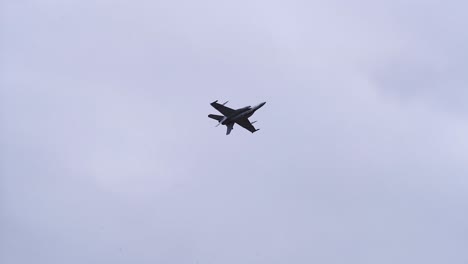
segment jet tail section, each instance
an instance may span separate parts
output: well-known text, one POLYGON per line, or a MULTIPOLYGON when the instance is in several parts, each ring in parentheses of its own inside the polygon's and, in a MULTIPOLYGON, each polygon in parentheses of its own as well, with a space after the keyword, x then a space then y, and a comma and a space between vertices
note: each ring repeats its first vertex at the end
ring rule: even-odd
POLYGON ((229 135, 231 132, 233 128, 234 124, 232 123, 228 125, 227 124, 227 128, 226 135, 229 135))
POLYGON ((211 114, 209 115, 208 116, 208 117, 218 121, 219 122, 225 117, 223 116, 211 114))

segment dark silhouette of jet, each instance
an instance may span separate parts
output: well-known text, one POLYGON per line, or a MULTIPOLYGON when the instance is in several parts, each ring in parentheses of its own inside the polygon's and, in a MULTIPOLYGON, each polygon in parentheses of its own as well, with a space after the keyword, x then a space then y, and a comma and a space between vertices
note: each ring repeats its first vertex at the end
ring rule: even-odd
POLYGON ((226 106, 225 106, 228 102, 223 103, 225 104, 220 104, 216 101, 210 104, 223 115, 217 115, 211 114, 207 116, 218 121, 219 122, 217 126, 222 125, 226 125, 227 129, 226 135, 229 135, 233 128, 235 123, 253 133, 259 130, 254 127, 253 124, 258 121, 251 122, 247 119, 250 117, 259 109, 267 103, 265 102, 261 103, 253 107, 249 106, 244 107, 239 109, 232 109, 226 106))

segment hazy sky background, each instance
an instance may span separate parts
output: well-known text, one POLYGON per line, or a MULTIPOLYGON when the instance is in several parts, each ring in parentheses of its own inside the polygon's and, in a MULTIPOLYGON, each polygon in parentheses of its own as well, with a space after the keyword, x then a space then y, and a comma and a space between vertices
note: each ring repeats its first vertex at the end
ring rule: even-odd
POLYGON ((468 54, 468 4, 464 1, 407 0, 403 1, 272 1, 260 0, 214 1, 129 1, 0 0, 0 263, 191 263, 204 264, 273 263, 468 264, 468 54), (229 107, 240 107, 268 101, 253 117, 261 131, 254 134, 236 126, 230 137, 206 115, 217 112, 208 104, 215 100, 230 100, 229 107))

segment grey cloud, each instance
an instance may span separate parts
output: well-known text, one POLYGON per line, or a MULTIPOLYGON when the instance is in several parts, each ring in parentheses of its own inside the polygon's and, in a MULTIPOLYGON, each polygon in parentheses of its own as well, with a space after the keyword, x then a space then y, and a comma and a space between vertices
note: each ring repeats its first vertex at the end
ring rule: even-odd
MULTIPOLYGON (((7 3, 2 34, 6 40, 1 47, 2 61, 0 122, 1 126, 0 229, 0 257, 4 263, 126 263, 130 262, 147 263, 344 263, 466 263, 467 231, 467 127, 465 122, 439 109, 416 103, 400 104, 388 91, 405 81, 409 71, 415 87, 422 87, 422 76, 433 67, 441 74, 430 74, 434 84, 446 80, 435 66, 442 51, 434 46, 425 49, 439 51, 435 57, 426 57, 426 52, 412 53, 427 33, 411 21, 398 24, 404 4, 382 3, 382 7, 365 0, 353 5, 339 1, 325 2, 245 1, 226 3, 216 1, 138 2, 11 1, 7 3), (229 138, 205 116, 214 110, 207 104, 215 99, 230 100, 233 107, 267 100, 267 105, 256 114, 261 131, 253 136, 237 127, 229 138), (409 31, 422 35, 408 38, 409 31), (394 57, 404 49, 406 56, 394 57)), ((422 89, 414 94, 430 93, 431 88, 422 89)), ((463 65, 462 59, 449 64, 463 65)))
POLYGON ((462 10, 467 8, 467 4, 460 1, 452 1, 443 4, 436 1, 429 2, 425 1, 415 1, 411 5, 397 4, 389 4, 390 10, 393 10, 393 26, 397 28, 404 44, 400 48, 399 52, 388 58, 375 68, 373 76, 379 86, 389 95, 397 96, 397 98, 412 102, 425 102, 441 111, 466 114, 465 102, 468 95, 465 88, 467 81, 465 73, 468 69, 466 61, 468 54, 464 48, 468 42, 468 36, 465 30, 466 20, 462 10))

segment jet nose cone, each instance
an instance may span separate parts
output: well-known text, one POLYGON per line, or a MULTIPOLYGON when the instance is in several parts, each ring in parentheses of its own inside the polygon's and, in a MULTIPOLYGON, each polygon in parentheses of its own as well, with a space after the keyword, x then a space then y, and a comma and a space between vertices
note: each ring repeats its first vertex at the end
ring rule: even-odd
POLYGON ((266 103, 267 102, 262 102, 260 105, 260 107, 264 106, 266 103))

